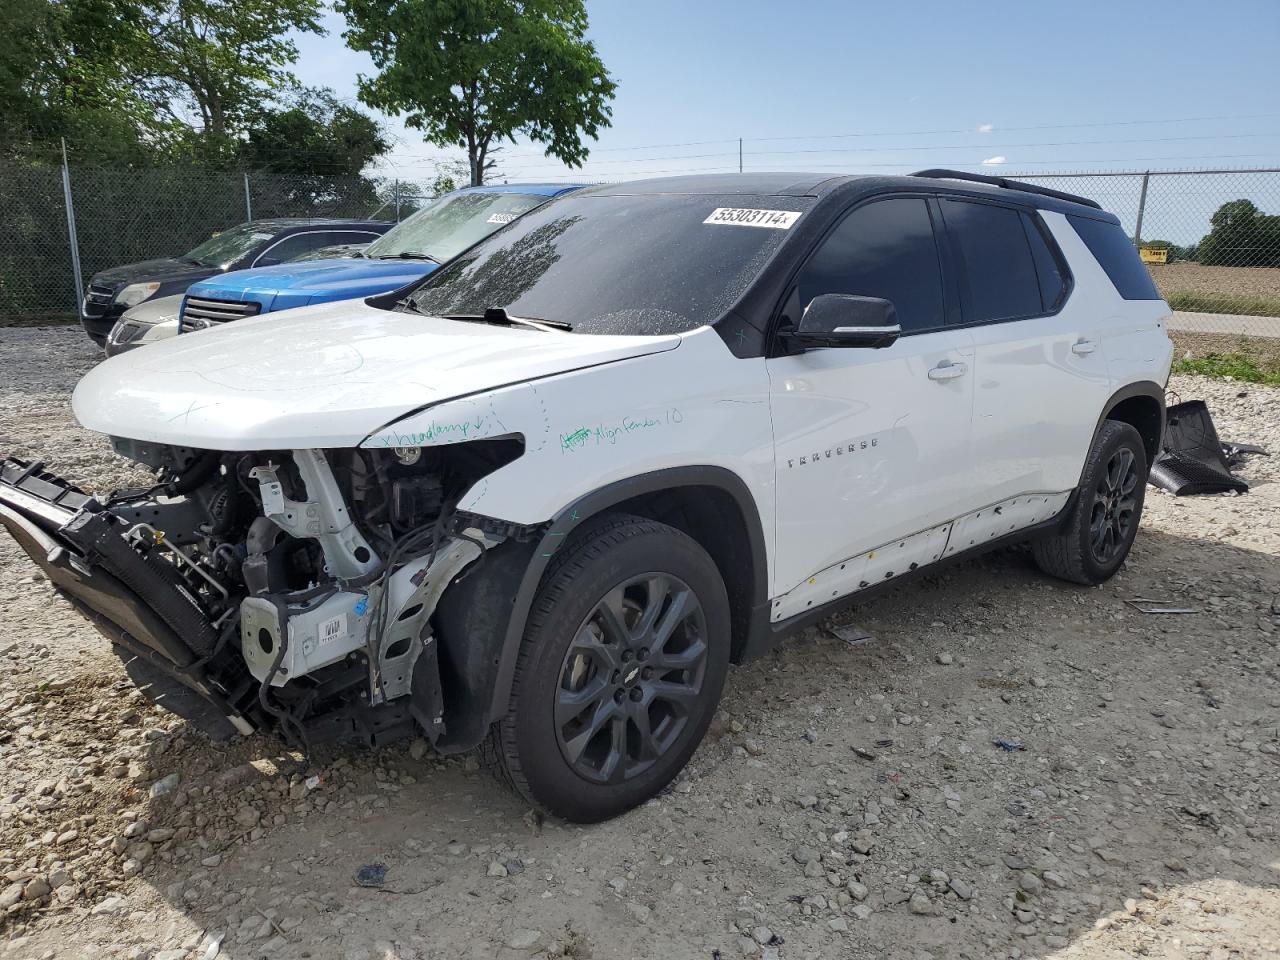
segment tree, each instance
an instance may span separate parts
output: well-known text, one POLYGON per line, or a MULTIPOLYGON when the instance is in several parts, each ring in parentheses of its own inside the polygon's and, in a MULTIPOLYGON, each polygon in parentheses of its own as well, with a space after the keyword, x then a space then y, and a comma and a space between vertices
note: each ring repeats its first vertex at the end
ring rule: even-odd
POLYGON ((169 128, 148 99, 131 83, 138 51, 142 16, 134 0, 5 0, 0 6, 0 136, 8 153, 47 156, 56 152, 59 138, 93 143, 99 158, 130 160, 145 154, 147 144, 162 140, 169 128))
POLYGON ((546 153, 571 166, 580 166, 588 154, 583 137, 596 138, 600 129, 610 125, 615 85, 586 35, 588 20, 583 0, 338 0, 337 7, 346 17, 349 29, 343 34, 352 48, 369 53, 380 72, 374 77, 359 77, 360 98, 369 105, 406 118, 406 125, 421 130, 430 143, 467 149, 471 185, 483 184, 487 159, 493 147, 520 134, 546 147, 546 153))
POLYGON ((377 122, 367 115, 337 100, 332 91, 324 89, 301 89, 279 110, 263 109, 253 120, 240 151, 242 165, 253 169, 300 176, 338 176, 359 177, 370 163, 387 152, 390 146, 377 122))
POLYGON ((146 63, 141 64, 140 84, 178 119, 178 109, 187 109, 199 118, 205 145, 219 147, 252 118, 263 100, 295 81, 287 67, 297 60, 298 50, 287 34, 292 30, 324 33, 319 21, 320 0, 140 0, 146 17, 146 63))
POLYGON ((1245 199, 1237 199, 1223 204, 1211 217, 1211 230, 1198 244, 1198 261, 1205 265, 1252 266, 1273 267, 1280 266, 1280 216, 1263 214, 1254 203, 1245 199))

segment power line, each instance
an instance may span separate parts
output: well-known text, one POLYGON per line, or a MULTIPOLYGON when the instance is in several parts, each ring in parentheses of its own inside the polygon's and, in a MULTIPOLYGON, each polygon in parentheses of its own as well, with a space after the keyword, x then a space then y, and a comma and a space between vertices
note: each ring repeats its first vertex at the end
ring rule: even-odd
POLYGON ((758 156, 771 155, 823 153, 838 153, 899 152, 958 149, 970 149, 983 150, 1057 146, 1103 145, 1238 139, 1277 136, 1269 133, 1253 133, 1116 140, 1112 139, 1021 143, 1003 143, 996 141, 981 143, 944 145, 843 148, 814 148, 774 151, 748 151, 748 155, 758 156))
MULTIPOLYGON (((1160 119, 1145 119, 1006 127, 995 128, 1002 133, 1057 129, 1085 129, 1089 128, 1236 120, 1271 119, 1280 117, 1280 113, 1206 116, 1160 119)), ((840 139, 886 136, 933 136, 974 133, 978 131, 973 127, 908 131, 869 131, 850 133, 776 136, 768 137, 746 137, 746 143, 803 140, 840 139)), ((715 140, 691 141, 679 143, 650 144, 621 147, 602 147, 593 149, 593 153, 672 148, 718 144, 735 144, 738 138, 726 138, 715 140)), ((509 153, 509 157, 526 156, 545 156, 545 151, 529 150, 509 153)))
MULTIPOLYGON (((1042 165, 1165 162, 1177 162, 1191 160, 1249 159, 1275 156, 1271 154, 1243 154, 1225 155, 1215 154, 1172 157, 1138 157, 1118 159, 1089 159, 1085 158, 1008 162, 997 164, 985 164, 973 160, 942 162, 940 166, 947 168, 981 167, 992 171, 1023 166, 1042 165)), ((859 168, 905 168, 916 167, 919 163, 907 162, 860 163, 859 168)), ((810 164, 804 169, 823 170, 848 170, 855 173, 847 164, 810 164)), ((758 167, 752 172, 762 172, 771 168, 758 167)), ((1138 175, 1143 171, 1134 171, 1138 175)))
MULTIPOLYGON (((1223 135, 1133 139, 1127 140, 1095 140, 1040 142, 1019 144, 994 142, 962 144, 841 148, 814 148, 768 151, 746 151, 745 157, 779 156, 805 154, 888 153, 966 149, 985 150, 1067 146, 1134 144, 1254 138, 1274 136, 1268 132, 1223 135)), ((692 159, 703 159, 725 156, 724 152, 708 154, 658 156, 625 160, 606 160, 594 161, 594 165, 635 163, 692 159)), ((555 163, 520 164, 520 169, 560 169, 566 165, 555 163)))
MULTIPOLYGON (((992 132, 1020 132, 1055 129, 1079 129, 1101 127, 1230 120, 1266 119, 1280 117, 1280 114, 1254 114, 1250 115, 1227 115, 1203 117, 1134 120, 1007 127, 993 127, 992 132)), ((756 142, 813 139, 838 139, 894 135, 906 136, 927 135, 939 135, 980 132, 974 128, 924 131, 910 131, 895 133, 886 132, 878 133, 868 132, 839 134, 801 135, 755 138, 747 138, 756 142)))

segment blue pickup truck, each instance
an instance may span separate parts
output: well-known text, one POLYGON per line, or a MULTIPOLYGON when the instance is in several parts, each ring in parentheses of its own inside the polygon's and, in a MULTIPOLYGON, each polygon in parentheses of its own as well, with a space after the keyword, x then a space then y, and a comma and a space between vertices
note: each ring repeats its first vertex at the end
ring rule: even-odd
POLYGON ((579 186, 562 184, 517 184, 466 188, 444 195, 406 219, 352 258, 303 261, 235 272, 199 281, 188 289, 179 314, 178 332, 192 331, 249 316, 330 301, 367 297, 395 290, 422 278, 446 261, 523 214, 579 186))

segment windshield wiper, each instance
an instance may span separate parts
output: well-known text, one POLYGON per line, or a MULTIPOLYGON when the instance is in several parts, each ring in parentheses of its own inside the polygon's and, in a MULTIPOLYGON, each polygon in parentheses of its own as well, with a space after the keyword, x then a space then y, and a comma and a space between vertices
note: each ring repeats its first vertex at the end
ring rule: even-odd
POLYGON ((403 259, 422 260, 438 264, 441 264, 440 260, 428 254, 418 252, 404 251, 398 254, 382 256, 378 258, 382 260, 395 259, 403 259))
POLYGON ((448 314, 443 316, 447 319, 468 322, 483 322, 497 325, 516 326, 525 326, 546 331, 555 330, 572 331, 572 324, 562 321, 519 316, 508 314, 504 307, 490 307, 485 310, 483 314, 448 314))

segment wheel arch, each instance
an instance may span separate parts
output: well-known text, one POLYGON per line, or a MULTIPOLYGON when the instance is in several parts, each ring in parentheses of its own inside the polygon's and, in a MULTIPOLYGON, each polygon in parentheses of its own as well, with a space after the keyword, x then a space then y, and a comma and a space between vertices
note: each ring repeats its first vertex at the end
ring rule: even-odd
POLYGON ((517 658, 529 612, 550 561, 575 530, 604 513, 627 513, 668 524, 693 537, 709 553, 724 579, 731 606, 732 639, 731 660, 739 663, 750 651, 749 637, 763 615, 767 619, 767 548, 756 502, 741 477, 725 467, 693 464, 631 476, 593 491, 566 506, 549 522, 540 538, 521 543, 509 541, 490 551, 484 564, 445 592, 436 612, 445 695, 445 734, 436 745, 445 753, 471 749, 482 740, 490 724, 506 713, 517 658))
POLYGON ((1090 450, 1106 420, 1112 420, 1127 423, 1134 427, 1142 437, 1149 467, 1154 461, 1161 449, 1165 421, 1165 396, 1163 388, 1153 381, 1138 381, 1122 387, 1109 398, 1096 424, 1090 446, 1090 450))

